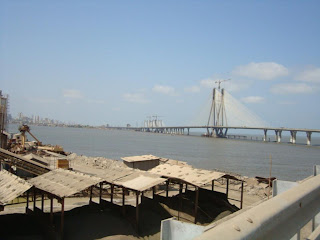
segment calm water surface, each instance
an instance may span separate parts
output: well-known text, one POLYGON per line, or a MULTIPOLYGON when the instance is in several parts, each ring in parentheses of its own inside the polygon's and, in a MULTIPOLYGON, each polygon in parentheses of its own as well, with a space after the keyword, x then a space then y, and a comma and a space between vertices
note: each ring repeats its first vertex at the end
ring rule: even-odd
MULTIPOLYGON (((219 169, 252 177, 257 176, 262 176, 267 177, 269 174, 269 156, 272 155, 272 175, 280 179, 294 181, 299 180, 311 175, 313 165, 320 165, 320 139, 313 137, 312 142, 314 146, 305 146, 305 137, 298 137, 299 144, 295 145, 287 144, 288 137, 283 137, 284 143, 279 144, 271 142, 266 143, 259 141, 207 138, 196 136, 184 136, 137 132, 114 130, 85 129, 73 128, 31 126, 31 132, 43 143, 55 145, 62 145, 66 151, 89 156, 101 156, 113 159, 121 160, 121 157, 137 155, 150 154, 162 157, 185 161, 195 167, 207 169, 219 169)), ((9 125, 9 132, 18 132, 18 125, 9 125)))

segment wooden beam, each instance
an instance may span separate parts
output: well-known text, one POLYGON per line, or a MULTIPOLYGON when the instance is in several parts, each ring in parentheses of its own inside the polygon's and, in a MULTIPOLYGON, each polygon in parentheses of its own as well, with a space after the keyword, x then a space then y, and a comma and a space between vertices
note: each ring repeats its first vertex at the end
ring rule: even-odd
POLYGON ((169 178, 166 182, 166 199, 168 197, 169 187, 169 178))
POLYGON ((99 184, 99 204, 103 203, 102 202, 102 188, 103 184, 101 181, 99 184))
POLYGON ((152 194, 154 200, 155 197, 155 186, 153 186, 152 189, 152 194))
POLYGON ((63 239, 63 235, 64 231, 63 232, 64 228, 64 198, 62 198, 61 201, 61 218, 60 233, 61 239, 63 239))
POLYGON ((139 232, 139 196, 140 192, 138 191, 136 191, 136 231, 139 232))
POLYGON ((194 216, 194 222, 196 225, 197 221, 198 205, 199 197, 199 188, 197 187, 195 187, 195 208, 194 213, 195 211, 194 216))
POLYGON ((29 189, 27 192, 27 197, 26 210, 26 214, 28 212, 29 204, 29 189))
POLYGON ((178 221, 180 218, 180 213, 182 206, 182 193, 183 185, 181 182, 179 185, 179 201, 178 216, 178 221))
POLYGON ((110 198, 112 204, 113 202, 113 198, 114 190, 114 186, 115 185, 111 184, 111 195, 110 198))
POLYGON ((229 177, 227 177, 227 182, 226 193, 228 199, 229 186, 229 177))
POLYGON ((50 196, 50 222, 53 226, 53 196, 50 196))
POLYGON ((41 209, 43 213, 44 211, 44 194, 42 191, 41 196, 41 209))
POLYGON ((33 209, 34 213, 36 209, 36 190, 37 189, 33 188, 33 209))
POLYGON ((212 180, 212 191, 214 191, 214 180, 212 180))
POLYGON ((241 181, 241 196, 240 209, 244 208, 243 207, 243 195, 244 181, 241 181))
POLYGON ((92 202, 92 198, 93 186, 91 186, 90 189, 90 197, 89 204, 93 203, 92 202))
POLYGON ((143 202, 144 194, 143 190, 141 193, 141 204, 143 202))
POLYGON ((125 209, 125 189, 126 188, 122 187, 122 213, 125 217, 126 214, 125 209))

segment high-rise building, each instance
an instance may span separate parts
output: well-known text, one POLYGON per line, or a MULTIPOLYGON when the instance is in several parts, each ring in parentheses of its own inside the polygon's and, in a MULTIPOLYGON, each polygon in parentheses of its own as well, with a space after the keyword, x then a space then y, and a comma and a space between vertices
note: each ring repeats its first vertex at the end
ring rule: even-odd
POLYGON ((5 147, 7 141, 6 136, 5 134, 4 136, 4 131, 7 131, 8 115, 8 104, 9 106, 8 99, 8 95, 4 95, 2 94, 2 90, 0 90, 0 147, 5 147))

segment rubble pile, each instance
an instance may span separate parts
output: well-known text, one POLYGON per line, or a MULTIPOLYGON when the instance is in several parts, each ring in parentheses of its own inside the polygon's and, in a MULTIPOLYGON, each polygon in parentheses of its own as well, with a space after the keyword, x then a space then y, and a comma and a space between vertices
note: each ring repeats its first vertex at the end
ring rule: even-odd
POLYGON ((71 160, 72 164, 77 164, 91 166, 96 168, 105 169, 115 168, 116 167, 127 168, 127 166, 121 161, 110 159, 102 157, 91 157, 80 155, 78 155, 74 153, 72 153, 67 157, 70 162, 71 160))

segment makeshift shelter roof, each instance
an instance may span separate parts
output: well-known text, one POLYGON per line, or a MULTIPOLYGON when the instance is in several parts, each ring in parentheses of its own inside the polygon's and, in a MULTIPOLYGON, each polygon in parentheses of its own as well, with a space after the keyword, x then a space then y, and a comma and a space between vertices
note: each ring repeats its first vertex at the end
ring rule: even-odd
POLYGON ((158 160, 161 158, 159 157, 158 157, 151 155, 143 155, 139 156, 133 156, 120 158, 123 160, 127 162, 138 162, 143 161, 158 160))
POLYGON ((141 192, 151 188, 162 183, 166 181, 166 179, 158 177, 153 177, 142 175, 140 175, 130 180, 125 181, 120 184, 126 188, 127 188, 139 191, 141 192))
POLYGON ((165 163, 173 165, 178 165, 187 166, 191 166, 187 164, 188 163, 180 160, 175 160, 167 158, 160 158, 160 162, 163 163, 165 163))
POLYGON ((160 177, 160 175, 151 173, 144 171, 139 170, 125 167, 117 167, 105 169, 97 169, 77 164, 74 165, 74 170, 83 172, 89 174, 94 175, 102 179, 106 182, 116 185, 120 187, 124 187, 133 190, 140 191, 144 191, 166 181, 166 179, 160 177))
POLYGON ((109 168, 111 169, 107 169, 102 173, 98 174, 97 176, 104 179, 108 182, 119 186, 122 186, 129 189, 139 191, 144 191, 150 188, 166 181, 166 179, 162 178, 157 174, 153 174, 148 172, 129 168, 109 168))
POLYGON ((32 187, 32 185, 23 179, 18 177, 17 176, 12 174, 5 170, 1 170, 3 171, 0 171, 0 205, 4 206, 5 205, 9 202, 16 198, 28 190, 32 187))
POLYGON ((215 171, 211 171, 202 169, 193 168, 189 166, 174 165, 168 164, 161 164, 149 170, 150 173, 154 173, 169 178, 178 179, 193 185, 195 186, 202 187, 207 184, 211 182, 212 180, 216 180, 223 177, 228 177, 232 179, 239 180, 233 176, 229 175, 225 173, 215 171))
POLYGON ((57 169, 34 178, 27 181, 32 184, 37 188, 46 192, 54 195, 61 198, 65 197, 70 196, 98 183, 104 181, 101 178, 78 172, 62 169, 57 169))

